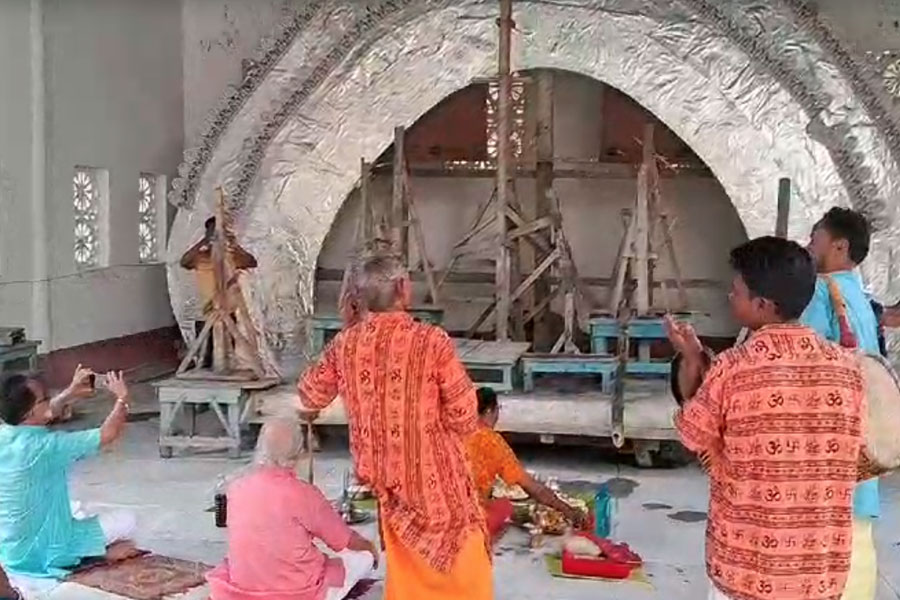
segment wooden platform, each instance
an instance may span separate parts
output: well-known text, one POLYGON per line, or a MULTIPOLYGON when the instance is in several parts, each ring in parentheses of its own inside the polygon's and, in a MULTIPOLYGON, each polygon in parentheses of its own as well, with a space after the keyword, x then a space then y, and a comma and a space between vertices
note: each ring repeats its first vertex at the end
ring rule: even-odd
POLYGON ((187 449, 228 450, 230 458, 240 457, 242 429, 248 422, 252 405, 250 392, 270 389, 279 384, 279 380, 274 378, 250 381, 221 381, 171 378, 152 384, 156 387, 160 410, 159 452, 163 458, 170 458, 175 448, 187 449), (197 436, 194 427, 197 408, 206 406, 213 411, 222 427, 223 433, 217 436, 197 436), (176 421, 181 416, 189 416, 189 426, 182 432, 176 429, 176 421))
MULTIPOLYGON (((630 360, 626 368, 629 375, 644 376, 668 376, 670 372, 670 361, 666 359, 651 359, 650 349, 653 341, 666 339, 662 317, 637 317, 629 321, 627 326, 629 338, 637 341, 638 355, 637 360, 630 360)), ((590 318, 591 348, 592 353, 605 354, 615 350, 616 343, 620 330, 620 325, 615 317, 600 315, 595 315, 590 318)), ((690 318, 687 314, 683 315, 678 314, 679 320, 690 318)))
POLYGON ((27 340, 16 344, 7 346, 0 346, 0 373, 7 371, 37 371, 37 352, 40 342, 36 341, 27 340))
POLYGON ((599 375, 601 376, 601 391, 606 394, 612 393, 619 362, 617 357, 607 354, 538 354, 526 353, 521 358, 521 362, 523 378, 523 392, 530 392, 534 390, 534 374, 599 375))
POLYGON ((499 392, 507 392, 513 390, 515 382, 519 360, 530 349, 530 343, 526 342, 496 341, 486 341, 461 338, 453 338, 458 355, 476 385, 490 387, 499 392))

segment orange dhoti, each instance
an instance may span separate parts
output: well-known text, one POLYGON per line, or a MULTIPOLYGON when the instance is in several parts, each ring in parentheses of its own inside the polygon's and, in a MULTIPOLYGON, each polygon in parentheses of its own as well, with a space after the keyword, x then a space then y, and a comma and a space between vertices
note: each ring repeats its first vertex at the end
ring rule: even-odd
POLYGON ((383 531, 386 553, 386 586, 384 600, 411 600, 415 599, 440 600, 493 600, 492 566, 485 546, 483 533, 478 530, 471 531, 464 541, 461 550, 449 572, 441 572, 431 566, 413 550, 404 545, 391 529, 389 522, 383 522, 383 531))

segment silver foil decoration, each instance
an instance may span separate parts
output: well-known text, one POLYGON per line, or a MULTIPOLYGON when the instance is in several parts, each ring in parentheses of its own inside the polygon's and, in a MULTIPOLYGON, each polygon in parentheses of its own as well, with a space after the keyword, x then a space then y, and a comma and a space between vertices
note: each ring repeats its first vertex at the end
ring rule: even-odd
MULTIPOLYGON (((593 77, 628 93, 686 141, 714 172, 736 207, 750 237, 772 233, 778 177, 791 177, 794 187, 790 236, 805 239, 812 224, 832 205, 854 205, 867 212, 880 228, 865 274, 877 295, 888 293, 889 271, 885 251, 898 240, 894 208, 900 183, 895 132, 897 124, 866 76, 848 72, 856 64, 803 5, 792 0, 630 0, 547 0, 515 3, 514 69, 559 68, 593 77)), ((496 71, 496 3, 490 0, 404 0, 357 2, 335 0, 317 3, 285 28, 277 48, 259 60, 238 93, 216 113, 200 151, 191 153, 172 197, 181 207, 170 236, 169 277, 173 308, 187 338, 195 311, 193 283, 177 265, 177 258, 201 232, 203 219, 211 212, 214 186, 224 183, 235 210, 241 243, 257 255, 261 266, 243 283, 249 306, 273 349, 284 355, 302 354, 306 347, 306 322, 313 309, 314 273, 319 250, 341 204, 357 183, 359 159, 374 160, 391 142, 394 125, 410 125, 447 95, 496 71)))

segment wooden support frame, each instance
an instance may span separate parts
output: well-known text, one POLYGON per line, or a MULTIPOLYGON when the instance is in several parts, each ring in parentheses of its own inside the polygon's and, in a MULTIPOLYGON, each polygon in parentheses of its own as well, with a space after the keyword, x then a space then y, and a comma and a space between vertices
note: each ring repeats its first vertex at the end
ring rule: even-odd
POLYGON ((615 283, 608 301, 608 309, 611 314, 618 314, 626 298, 626 281, 634 278, 636 285, 633 302, 629 302, 640 316, 648 315, 653 307, 654 269, 659 259, 655 251, 657 231, 662 235, 662 244, 672 271, 678 297, 676 306, 671 306, 667 285, 663 287, 663 300, 667 310, 683 311, 687 309, 688 302, 679 261, 677 257, 671 232, 673 223, 663 209, 659 183, 659 175, 653 139, 655 126, 647 124, 644 130, 642 162, 638 174, 638 187, 634 210, 624 212, 625 231, 616 260, 612 276, 615 283))
POLYGON ((260 379, 266 375, 257 347, 255 333, 249 330, 250 341, 242 334, 234 317, 235 312, 249 324, 248 329, 252 329, 249 312, 242 298, 238 299, 236 307, 231 305, 231 294, 226 284, 227 273, 225 264, 226 258, 226 223, 230 222, 226 207, 224 190, 218 186, 215 222, 215 237, 212 242, 211 253, 215 283, 213 306, 200 333, 194 341, 176 371, 176 377, 188 379, 215 379, 233 381, 260 379), (232 352, 237 352, 238 348, 244 349, 244 353, 250 360, 250 374, 235 373, 230 367, 229 359, 232 352), (200 368, 205 348, 211 336, 213 343, 213 367, 211 373, 200 368), (192 362, 196 368, 190 369, 192 362))

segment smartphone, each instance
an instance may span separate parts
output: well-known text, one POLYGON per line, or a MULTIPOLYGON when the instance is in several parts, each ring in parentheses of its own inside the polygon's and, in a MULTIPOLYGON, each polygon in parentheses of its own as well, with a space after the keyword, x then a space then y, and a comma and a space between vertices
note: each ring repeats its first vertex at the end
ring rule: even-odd
POLYGON ((88 375, 88 382, 91 389, 96 389, 96 374, 92 373, 88 375))

